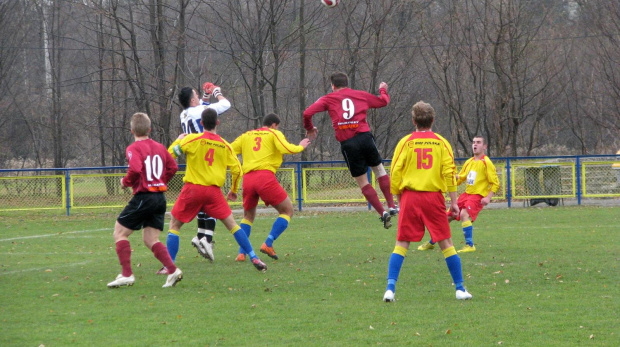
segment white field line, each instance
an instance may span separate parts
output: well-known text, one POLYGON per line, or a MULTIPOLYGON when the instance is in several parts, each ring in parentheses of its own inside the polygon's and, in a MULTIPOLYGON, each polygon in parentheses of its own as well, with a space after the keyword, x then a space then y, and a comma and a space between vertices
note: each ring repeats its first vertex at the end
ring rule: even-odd
POLYGON ((94 229, 88 230, 71 231, 67 232, 60 232, 52 234, 47 234, 37 235, 18 237, 2 239, 0 239, 0 242, 28 239, 39 238, 57 236, 61 236, 69 234, 85 233, 101 231, 109 230, 113 230, 113 227, 109 228, 94 229))
POLYGON ((44 271, 48 269, 54 269, 72 267, 89 264, 90 263, 92 263, 96 260, 91 260, 93 261, 87 261, 78 263, 74 263, 63 265, 53 265, 45 267, 32 268, 26 269, 9 271, 5 272, 0 272, 0 276, 7 275, 36 271, 44 271))

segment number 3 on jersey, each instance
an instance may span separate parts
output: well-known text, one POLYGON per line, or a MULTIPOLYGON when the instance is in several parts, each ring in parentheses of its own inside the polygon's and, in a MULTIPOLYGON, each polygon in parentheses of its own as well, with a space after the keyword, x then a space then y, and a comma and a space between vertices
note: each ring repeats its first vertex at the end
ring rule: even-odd
POLYGON ((261 147, 261 143, 262 139, 261 137, 257 137, 254 139, 256 144, 252 149, 255 151, 259 151, 261 147))
POLYGON ((214 149, 212 148, 207 151, 207 152, 204 159, 209 163, 209 166, 211 166, 213 165, 214 157, 214 149))

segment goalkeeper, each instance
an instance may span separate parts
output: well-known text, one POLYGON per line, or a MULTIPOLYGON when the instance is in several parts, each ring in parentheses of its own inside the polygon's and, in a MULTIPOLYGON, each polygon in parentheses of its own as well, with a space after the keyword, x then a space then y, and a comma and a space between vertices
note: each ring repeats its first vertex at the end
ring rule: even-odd
MULTIPOLYGON (((215 110, 219 116, 231 107, 231 103, 222 95, 220 87, 210 82, 205 82, 202 87, 204 92, 201 99, 196 90, 190 87, 186 87, 182 88, 178 95, 179 102, 183 108, 183 110, 180 115, 181 126, 184 134, 191 134, 202 133, 204 129, 201 123, 201 116, 203 111, 208 108, 215 110), (215 97, 218 101, 213 103, 209 102, 211 96, 215 97)), ((215 218, 210 217, 203 212, 197 214, 197 221, 198 227, 196 236, 192 239, 191 243, 197 250, 199 254, 210 261, 214 261, 213 244, 213 238, 216 222, 215 218)), ((172 259, 175 260, 179 249, 179 233, 169 232, 167 236, 166 245, 172 259)), ((157 272, 159 274, 168 274, 168 270, 164 267, 157 272)))

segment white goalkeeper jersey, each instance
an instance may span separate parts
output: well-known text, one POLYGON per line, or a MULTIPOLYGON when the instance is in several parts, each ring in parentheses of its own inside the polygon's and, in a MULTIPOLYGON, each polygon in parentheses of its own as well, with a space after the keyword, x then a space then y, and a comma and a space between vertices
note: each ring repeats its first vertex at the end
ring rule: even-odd
POLYGON ((215 103, 210 104, 203 101, 203 104, 198 106, 190 107, 181 112, 180 117, 183 132, 187 134, 194 133, 200 133, 204 131, 203 127, 201 124, 201 116, 203 111, 207 108, 212 108, 220 115, 226 111, 231 107, 231 103, 226 99, 222 99, 215 103))

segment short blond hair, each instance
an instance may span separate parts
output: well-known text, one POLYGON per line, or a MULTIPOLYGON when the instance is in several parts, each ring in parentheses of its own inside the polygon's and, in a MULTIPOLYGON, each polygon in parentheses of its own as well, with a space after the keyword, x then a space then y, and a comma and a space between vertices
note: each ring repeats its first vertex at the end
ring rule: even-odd
POLYGON ((131 129, 136 136, 147 136, 151 129, 151 121, 149 117, 146 113, 138 112, 132 115, 130 123, 131 129))
POLYGON ((435 111, 431 105, 423 101, 420 101, 414 104, 412 108, 412 112, 413 120, 417 127, 421 128, 426 129, 431 127, 434 121, 435 115, 435 111))

